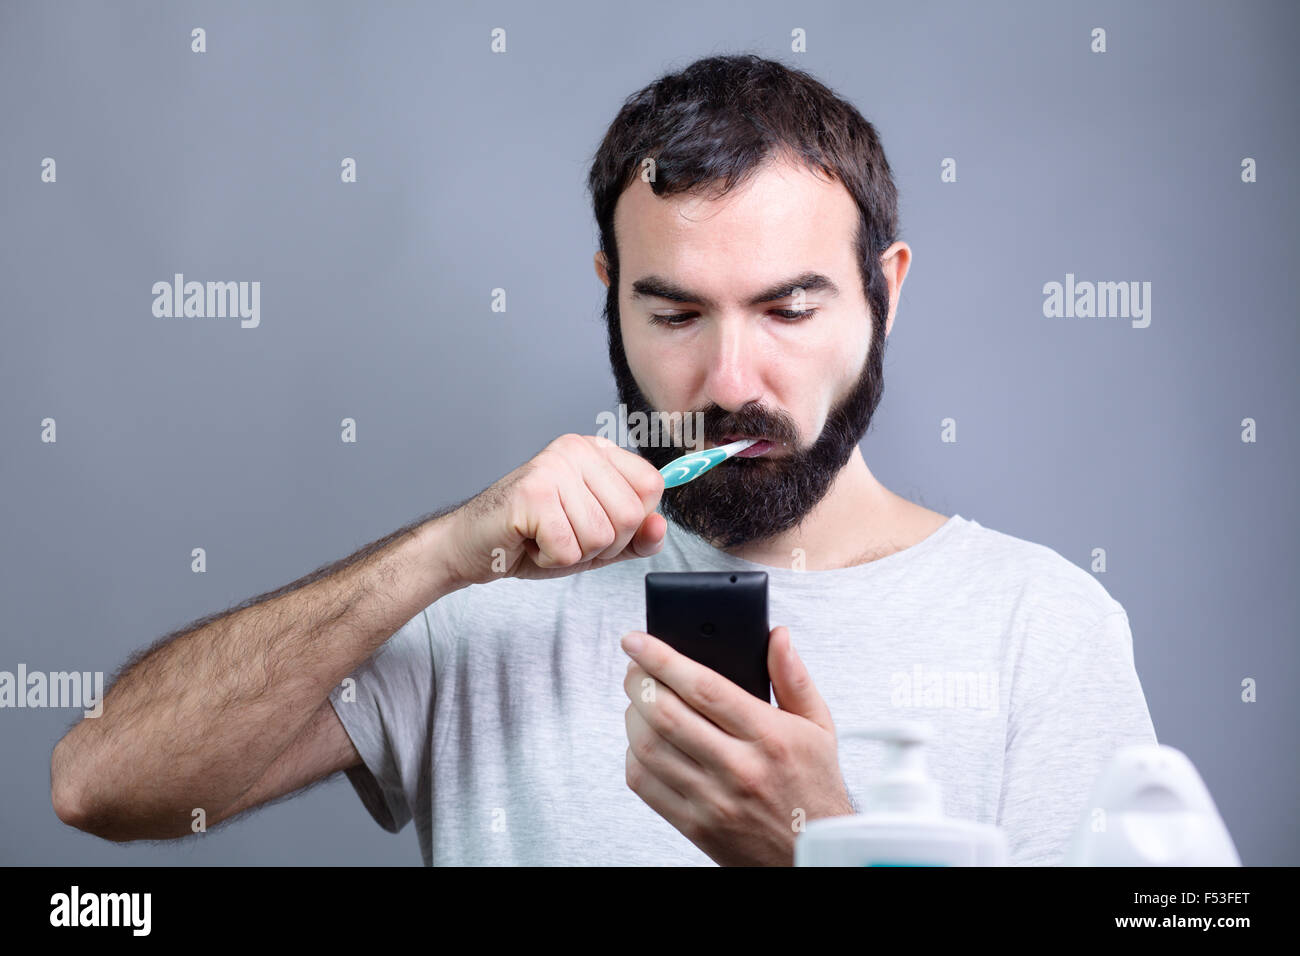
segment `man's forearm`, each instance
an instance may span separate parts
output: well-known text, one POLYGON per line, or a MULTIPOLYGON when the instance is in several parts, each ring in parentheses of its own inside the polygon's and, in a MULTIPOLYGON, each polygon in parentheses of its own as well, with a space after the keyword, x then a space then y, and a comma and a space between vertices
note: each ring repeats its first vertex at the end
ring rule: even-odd
POLYGON ((102 716, 83 719, 57 744, 51 764, 56 805, 70 807, 86 829, 105 833, 148 833, 172 830, 186 832, 193 808, 215 816, 245 792, 297 735, 334 686, 419 611, 458 587, 446 562, 446 512, 423 519, 289 585, 192 624, 133 657, 104 696, 102 716))

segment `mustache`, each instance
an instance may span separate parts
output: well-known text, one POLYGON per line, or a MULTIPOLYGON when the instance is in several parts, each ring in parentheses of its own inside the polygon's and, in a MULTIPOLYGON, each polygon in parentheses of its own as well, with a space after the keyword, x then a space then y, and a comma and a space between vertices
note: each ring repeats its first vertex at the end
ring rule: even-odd
POLYGON ((705 436, 709 440, 720 443, 730 435, 740 435, 765 438, 774 442, 783 442, 790 445, 796 444, 797 432, 791 419, 784 414, 771 412, 756 405, 753 409, 748 405, 736 412, 729 412, 715 405, 702 410, 705 436))

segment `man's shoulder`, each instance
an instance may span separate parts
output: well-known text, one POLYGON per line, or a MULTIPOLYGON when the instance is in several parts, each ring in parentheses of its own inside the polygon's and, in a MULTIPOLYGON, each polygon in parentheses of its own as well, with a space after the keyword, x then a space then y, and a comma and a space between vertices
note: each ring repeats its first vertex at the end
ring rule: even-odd
MULTIPOLYGON (((1124 609, 1094 575, 1050 546, 984 526, 973 520, 968 520, 966 533, 953 543, 969 560, 961 563, 964 572, 983 587, 996 590, 1013 599, 1021 615, 1050 614, 1064 616, 1074 620, 1082 619, 1095 620, 1109 613, 1123 613, 1124 609)), ((1089 549, 1085 559, 1092 560, 1093 552, 1089 549)))

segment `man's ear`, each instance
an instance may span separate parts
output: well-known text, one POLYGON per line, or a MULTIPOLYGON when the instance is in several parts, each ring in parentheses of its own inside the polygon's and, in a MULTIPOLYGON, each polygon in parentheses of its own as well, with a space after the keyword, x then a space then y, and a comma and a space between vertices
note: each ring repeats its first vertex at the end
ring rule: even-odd
POLYGON ((594 264, 596 272, 603 284, 608 288, 610 284, 610 280, 608 272, 608 261, 604 251, 598 251, 594 257, 594 264))
POLYGON ((889 290, 889 307, 885 327, 886 339, 892 330, 903 283, 911 264, 911 249, 906 243, 897 240, 881 256, 881 265, 889 290))

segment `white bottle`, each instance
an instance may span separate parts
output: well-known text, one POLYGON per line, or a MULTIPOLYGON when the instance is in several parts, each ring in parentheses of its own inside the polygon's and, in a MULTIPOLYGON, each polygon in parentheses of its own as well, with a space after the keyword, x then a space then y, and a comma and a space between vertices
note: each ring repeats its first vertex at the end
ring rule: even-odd
POLYGON ((863 813, 809 821, 795 842, 795 866, 1005 866, 1007 861, 1006 835, 994 825, 943 816, 940 787, 926 775, 922 746, 933 736, 927 724, 906 722, 844 732, 840 737, 865 737, 884 741, 891 746, 881 778, 864 797, 863 813))
POLYGON ((1242 866, 1235 845, 1204 781, 1186 754, 1168 745, 1146 744, 1121 747, 1095 783, 1064 861, 1066 866, 1242 866))

